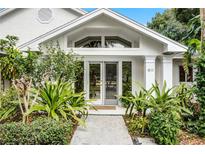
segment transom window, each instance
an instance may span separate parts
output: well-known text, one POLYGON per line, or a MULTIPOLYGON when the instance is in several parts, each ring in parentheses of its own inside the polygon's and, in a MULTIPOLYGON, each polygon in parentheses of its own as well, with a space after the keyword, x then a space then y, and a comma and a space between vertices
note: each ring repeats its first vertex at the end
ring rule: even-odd
POLYGON ((105 47, 108 48, 131 48, 132 45, 131 42, 117 36, 105 36, 105 47))
POLYGON ((182 82, 193 82, 193 68, 191 67, 189 67, 189 73, 187 74, 184 70, 183 66, 180 65, 179 68, 179 81, 182 82))
POLYGON ((75 47, 82 48, 100 48, 101 46, 101 37, 99 36, 91 36, 84 38, 76 42, 75 43, 75 47))
POLYGON ((132 47, 132 43, 129 41, 117 36, 89 36, 87 37, 86 37, 82 39, 75 42, 75 47, 80 48, 130 48, 132 47))

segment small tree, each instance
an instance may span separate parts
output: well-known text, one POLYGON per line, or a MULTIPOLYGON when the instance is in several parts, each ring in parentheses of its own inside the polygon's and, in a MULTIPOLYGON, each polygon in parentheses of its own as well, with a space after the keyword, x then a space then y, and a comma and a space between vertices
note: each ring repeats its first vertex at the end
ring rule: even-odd
POLYGON ((37 54, 33 53, 34 52, 28 51, 26 55, 17 48, 16 47, 16 43, 18 40, 18 38, 14 36, 6 36, 6 38, 4 39, 0 39, 0 48, 4 53, 5 51, 5 55, 4 57, 0 57, 0 69, 2 76, 3 79, 7 79, 11 81, 12 81, 12 85, 14 86, 17 91, 18 94, 19 104, 21 111, 22 115, 22 119, 24 123, 27 122, 28 118, 27 113, 29 109, 32 105, 30 102, 30 95, 29 95, 31 87, 31 83, 32 79, 31 75, 36 68, 36 62, 38 58, 37 54))
POLYGON ((34 82, 34 83, 39 84, 43 82, 45 78, 48 80, 57 80, 60 76, 64 81, 75 82, 78 75, 83 71, 82 69, 81 62, 79 58, 77 58, 75 54, 71 52, 66 53, 63 49, 62 51, 57 41, 57 45, 52 43, 47 46, 46 45, 46 49, 41 49, 41 52, 46 54, 41 56, 41 57, 38 61, 36 68, 33 72, 32 74, 34 82))

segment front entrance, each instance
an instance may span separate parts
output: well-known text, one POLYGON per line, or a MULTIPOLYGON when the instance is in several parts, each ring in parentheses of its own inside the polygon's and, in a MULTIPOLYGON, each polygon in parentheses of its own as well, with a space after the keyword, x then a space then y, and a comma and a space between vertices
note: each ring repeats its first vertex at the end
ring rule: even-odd
POLYGON ((118 64, 117 62, 90 62, 89 65, 89 99, 94 99, 94 104, 105 105, 113 105, 117 104, 117 97, 116 97, 118 94, 118 66, 117 68, 118 64))

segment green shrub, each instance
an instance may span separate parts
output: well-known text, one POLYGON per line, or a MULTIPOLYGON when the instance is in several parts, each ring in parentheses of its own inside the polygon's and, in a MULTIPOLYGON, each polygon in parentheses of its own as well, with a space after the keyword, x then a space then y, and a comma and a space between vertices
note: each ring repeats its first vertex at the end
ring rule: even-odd
POLYGON ((57 121, 52 119, 44 118, 38 118, 38 119, 34 121, 30 124, 24 124, 20 122, 18 123, 12 122, 14 123, 7 123, 0 125, 0 144, 19 145, 19 144, 24 145, 43 145, 58 144, 62 145, 64 144, 68 144, 71 137, 72 127, 71 122, 67 121, 57 121))
POLYGON ((148 131, 148 127, 149 119, 146 117, 138 116, 140 117, 135 117, 130 120, 128 125, 128 129, 131 134, 136 135, 145 135, 148 131))
POLYGON ((189 132, 196 134, 202 137, 205 137, 205 109, 201 109, 200 114, 198 115, 193 116, 192 118, 188 119, 188 121, 185 121, 185 129, 189 132))
POLYGON ((198 102, 200 103, 201 108, 205 108, 205 53, 202 53, 197 59, 195 65, 195 66, 197 69, 197 71, 195 77, 195 86, 194 84, 195 89, 194 93, 195 93, 197 97, 196 97, 198 102))
POLYGON ((0 94, 0 122, 4 121, 13 116, 18 112, 16 111, 20 111, 17 100, 18 100, 17 95, 17 94, 16 90, 12 87, 4 91, 1 91, 0 94))
POLYGON ((168 145, 173 144, 177 144, 178 142, 178 134, 180 130, 180 120, 179 116, 171 113, 156 112, 151 115, 151 116, 149 124, 149 130, 150 134, 155 140, 158 144, 164 144, 168 145))

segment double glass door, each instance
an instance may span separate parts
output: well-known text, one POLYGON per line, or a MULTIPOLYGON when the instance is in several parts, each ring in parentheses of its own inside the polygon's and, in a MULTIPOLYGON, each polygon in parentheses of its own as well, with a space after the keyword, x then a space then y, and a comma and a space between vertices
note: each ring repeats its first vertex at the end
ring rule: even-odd
POLYGON ((110 105, 117 104, 117 97, 116 97, 118 94, 118 68, 117 70, 118 63, 116 62, 90 62, 89 65, 89 98, 94 100, 95 104, 99 104, 110 105))

